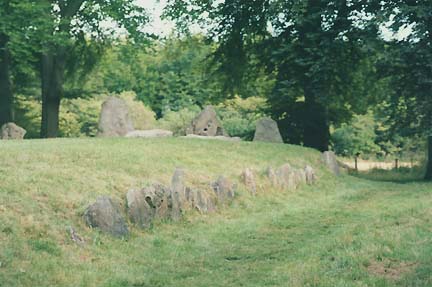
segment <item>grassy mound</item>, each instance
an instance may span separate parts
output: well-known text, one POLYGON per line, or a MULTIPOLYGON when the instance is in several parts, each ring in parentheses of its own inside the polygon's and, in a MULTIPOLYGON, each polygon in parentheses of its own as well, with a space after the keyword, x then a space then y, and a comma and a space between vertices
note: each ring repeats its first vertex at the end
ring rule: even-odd
POLYGON ((0 286, 432 286, 432 260, 432 222, 432 184, 422 182, 398 183, 374 181, 347 176, 333 177, 321 166, 319 153, 308 149, 287 145, 207 141, 196 139, 56 139, 0 143, 0 286), (188 214, 182 222, 161 224, 148 231, 131 228, 131 237, 126 240, 114 239, 86 227, 81 217, 84 208, 99 195, 107 194, 123 202, 128 188, 137 188, 154 181, 168 184, 175 167, 184 167, 189 185, 205 187, 221 173, 237 180, 242 169, 250 167, 261 171, 270 165, 275 167, 287 162, 298 168, 310 163, 317 171, 319 179, 315 186, 303 186, 295 192, 282 192, 271 189, 263 178, 259 183, 258 197, 251 197, 240 187, 237 198, 230 207, 209 215, 188 214), (66 228, 72 225, 87 242, 83 248, 70 241, 66 228))

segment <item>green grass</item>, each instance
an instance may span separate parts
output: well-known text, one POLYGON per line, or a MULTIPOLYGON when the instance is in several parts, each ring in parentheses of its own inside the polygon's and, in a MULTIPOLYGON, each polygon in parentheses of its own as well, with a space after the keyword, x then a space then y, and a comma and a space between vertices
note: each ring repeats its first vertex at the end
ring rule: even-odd
POLYGON ((320 154, 309 149, 287 145, 225 142, 184 139, 56 139, 0 142, 0 286, 432 286, 432 183, 411 181, 403 183, 378 181, 344 175, 336 179, 320 164, 320 154), (201 215, 191 212, 182 222, 160 224, 147 232, 132 227, 130 239, 118 240, 87 228, 81 217, 85 207, 101 194, 107 194, 123 202, 128 188, 136 188, 153 181, 168 183, 176 166, 186 168, 188 184, 204 188, 221 173, 238 180, 242 169, 248 166, 261 171, 270 165, 277 166, 287 162, 298 167, 309 164, 316 168, 319 180, 315 186, 302 186, 298 191, 284 192, 271 189, 264 178, 260 178, 258 196, 250 197, 240 184, 238 195, 232 205, 213 214, 201 215), (86 245, 81 247, 70 241, 66 229, 72 225, 86 240, 86 245))

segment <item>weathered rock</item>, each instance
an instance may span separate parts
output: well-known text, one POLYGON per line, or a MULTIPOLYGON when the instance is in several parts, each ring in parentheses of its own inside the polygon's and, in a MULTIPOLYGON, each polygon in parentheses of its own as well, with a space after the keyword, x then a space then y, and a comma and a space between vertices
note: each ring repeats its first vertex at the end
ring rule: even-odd
POLYGON ((107 137, 125 136, 125 135, 134 130, 133 124, 131 119, 129 115, 129 110, 127 105, 125 101, 121 99, 114 97, 110 97, 102 104, 102 108, 99 120, 99 124, 98 129, 99 129, 98 136, 107 137))
POLYGON ((314 169, 312 167, 308 166, 307 165, 304 169, 305 176, 306 182, 306 183, 310 185, 315 183, 316 179, 316 175, 314 169))
POLYGON ((272 167, 268 167, 265 172, 266 176, 268 177, 270 182, 272 185, 273 186, 277 186, 278 184, 278 180, 276 174, 276 173, 272 167))
POLYGON ((139 190, 130 190, 127 194, 127 201, 128 215, 132 223, 133 223, 142 228, 149 228, 155 219, 164 219, 169 217, 169 207, 168 205, 169 189, 162 185, 158 184, 154 184, 139 190))
POLYGON ((190 201, 192 208, 196 209, 197 210, 201 213, 205 213, 212 212, 215 210, 215 204, 213 198, 208 194, 204 191, 198 190, 188 189, 188 200, 190 201))
POLYGON ((211 106, 206 106, 204 110, 192 121, 191 125, 187 128, 186 134, 193 134, 203 136, 224 136, 225 134, 224 130, 221 124, 213 107, 211 106))
POLYGON ((324 153, 323 151, 322 157, 323 161, 330 171, 334 174, 338 176, 340 173, 339 165, 335 154, 331 151, 325 151, 324 153))
POLYGON ((254 172, 249 168, 246 168, 242 173, 241 177, 244 185, 245 185, 247 189, 251 194, 255 195, 257 190, 254 172))
POLYGON ((182 136, 182 138, 191 138, 204 139, 215 140, 228 141, 232 141, 237 142, 241 141, 241 139, 240 137, 236 137, 218 136, 203 136, 191 134, 189 134, 185 136, 182 136))
POLYGON ((102 196, 97 198, 96 202, 89 206, 86 210, 84 214, 84 218, 88 226, 93 228, 97 228, 104 232, 116 237, 123 237, 128 235, 128 228, 125 220, 122 214, 121 215, 119 204, 115 202, 110 198, 106 196, 102 196))
POLYGON ((171 184, 171 218, 175 221, 180 219, 184 210, 188 208, 188 202, 186 196, 186 187, 184 181, 184 171, 177 168, 174 173, 171 184))
POLYGON ((297 187, 302 184, 306 183, 306 174, 304 169, 297 169, 295 170, 294 171, 294 176, 296 187, 297 187))
POLYGON ((259 119, 256 123, 256 129, 254 137, 254 141, 259 141, 277 143, 283 143, 283 140, 280 133, 276 122, 270 118, 267 117, 259 119))
POLYGON ((1 127, 1 139, 6 140, 23 139, 26 133, 26 130, 20 127, 14 123, 10 122, 5 124, 1 127))
POLYGON ((220 176, 217 180, 216 182, 212 183, 212 187, 217 197, 218 201, 218 202, 223 204, 228 202, 232 200, 234 198, 235 194, 235 185, 227 178, 223 176, 220 176))
POLYGON ((129 132, 126 135, 126 137, 131 138, 152 138, 167 137, 171 137, 173 136, 173 132, 171 131, 158 129, 154 129, 152 130, 137 130, 129 132))
POLYGON ((291 165, 287 163, 278 168, 276 171, 277 180, 280 187, 285 189, 292 190, 296 189, 297 185, 298 185, 296 181, 296 175, 294 170, 291 166, 291 165))

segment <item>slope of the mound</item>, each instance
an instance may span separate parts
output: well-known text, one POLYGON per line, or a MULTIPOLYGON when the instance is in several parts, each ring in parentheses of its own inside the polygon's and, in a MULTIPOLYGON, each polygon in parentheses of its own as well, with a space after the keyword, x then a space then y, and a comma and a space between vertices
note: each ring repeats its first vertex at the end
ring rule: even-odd
POLYGON ((0 286, 409 286, 430 286, 432 269, 431 256, 432 225, 430 219, 432 212, 431 183, 396 184, 375 182, 344 176, 336 178, 322 167, 319 152, 296 146, 276 144, 208 141, 196 139, 56 139, 0 143, 0 286), (195 186, 206 185, 222 173, 236 180, 246 166, 262 172, 268 165, 276 167, 288 162, 297 168, 309 164, 316 169, 320 181, 314 186, 303 186, 295 192, 282 192, 270 189, 263 181, 259 182, 258 195, 254 198, 240 188, 238 196, 231 206, 212 214, 202 215, 192 213, 179 223, 159 224, 149 231, 141 231, 132 227, 131 237, 126 240, 118 240, 87 228, 82 219, 84 208, 99 195, 109 195, 123 202, 128 189, 137 188, 154 181, 168 183, 175 168, 185 168, 188 183, 195 186), (72 225, 87 243, 80 247, 71 241, 65 229, 72 225))

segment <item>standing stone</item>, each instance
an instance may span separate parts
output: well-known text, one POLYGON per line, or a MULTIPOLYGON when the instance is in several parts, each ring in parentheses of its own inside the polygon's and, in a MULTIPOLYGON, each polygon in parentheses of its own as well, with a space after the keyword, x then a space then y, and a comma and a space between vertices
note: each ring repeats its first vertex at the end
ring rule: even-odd
POLYGON ((266 176, 269 178, 271 185, 275 187, 276 186, 278 185, 278 182, 276 174, 273 168, 272 167, 268 167, 265 172, 266 176))
POLYGON ((306 173, 304 169, 298 169, 294 170, 294 175, 296 187, 307 182, 306 177, 306 173))
POLYGON ((14 123, 10 122, 5 124, 1 127, 1 139, 6 140, 23 139, 26 133, 26 130, 20 127, 14 123))
POLYGON ((340 171, 338 162, 334 152, 330 151, 325 151, 324 153, 323 151, 322 157, 323 161, 328 168, 333 174, 337 176, 340 175, 340 171))
POLYGON ((125 220, 122 214, 121 215, 119 204, 115 202, 110 198, 106 196, 101 196, 97 198, 96 202, 89 206, 86 210, 84 214, 84 218, 88 226, 94 228, 99 228, 102 232, 110 234, 116 237, 123 237, 128 235, 128 228, 125 220))
POLYGON ((215 210, 215 205, 213 200, 205 191, 189 189, 188 196, 190 202, 192 207, 201 213, 206 213, 211 212, 215 210))
POLYGON ((270 118, 267 117, 259 119, 256 123, 256 129, 254 139, 254 141, 259 141, 277 143, 283 143, 283 140, 280 133, 276 122, 270 118))
POLYGON ((130 132, 134 130, 133 124, 129 114, 129 110, 127 105, 125 101, 119 98, 114 97, 110 97, 102 104, 102 108, 99 120, 99 124, 98 129, 99 129, 98 136, 105 137, 109 137, 124 136, 130 132))
POLYGON ((242 173, 241 177, 244 185, 245 185, 248 191, 253 195, 255 195, 257 190, 256 185, 254 172, 249 168, 246 168, 242 173))
POLYGON ((306 181, 306 183, 310 185, 315 183, 316 179, 316 177, 315 172, 313 168, 309 166, 306 166, 304 170, 306 181))
POLYGON ((150 228, 155 219, 164 219, 168 217, 168 203, 169 189, 157 183, 139 190, 130 190, 127 194, 127 201, 128 215, 131 221, 131 222, 144 229, 146 228, 150 228))
POLYGON ((282 165, 281 167, 276 170, 277 181, 278 181, 280 187, 290 190, 296 189, 297 185, 295 177, 295 172, 289 163, 282 165))
POLYGON ((218 118, 213 106, 206 106, 204 110, 193 120, 191 124, 186 131, 186 135, 191 134, 202 136, 224 136, 225 134, 224 130, 218 118))
POLYGON ((186 188, 184 182, 184 171, 181 169, 176 169, 172 178, 171 187, 171 218, 175 221, 180 219, 183 212, 188 206, 188 202, 186 196, 186 188))
POLYGON ((235 194, 235 185, 231 183, 231 181, 227 178, 223 176, 220 176, 217 180, 216 182, 212 183, 212 187, 217 197, 218 201, 218 202, 223 204, 230 201, 234 198, 235 194))

